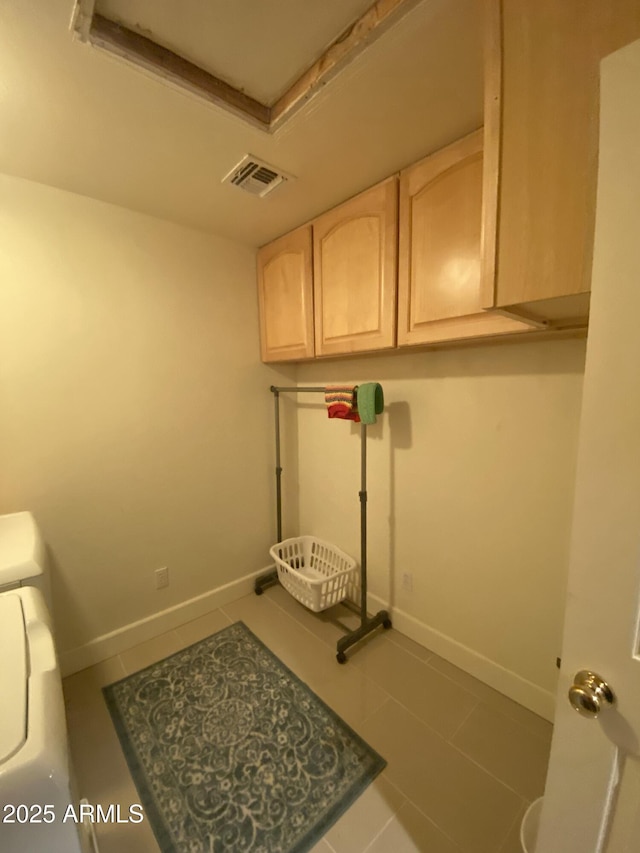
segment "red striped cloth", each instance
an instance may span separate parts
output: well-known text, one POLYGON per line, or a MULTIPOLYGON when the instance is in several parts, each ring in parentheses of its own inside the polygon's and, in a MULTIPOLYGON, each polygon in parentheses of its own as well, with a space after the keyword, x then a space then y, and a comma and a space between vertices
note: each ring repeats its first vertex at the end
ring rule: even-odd
POLYGON ((327 406, 329 418, 335 418, 351 420, 359 423, 360 419, 357 408, 357 386, 349 385, 334 385, 325 387, 325 402, 327 406))

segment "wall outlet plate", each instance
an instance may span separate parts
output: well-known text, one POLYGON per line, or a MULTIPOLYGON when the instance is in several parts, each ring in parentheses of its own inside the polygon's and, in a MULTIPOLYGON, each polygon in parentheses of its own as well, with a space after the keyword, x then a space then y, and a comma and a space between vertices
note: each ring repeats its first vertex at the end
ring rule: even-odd
POLYGON ((413 591, 413 575, 407 571, 402 574, 402 586, 405 591, 409 592, 413 591))
POLYGON ((169 581, 168 567, 162 567, 155 570, 155 577, 156 589, 162 589, 168 587, 169 581))

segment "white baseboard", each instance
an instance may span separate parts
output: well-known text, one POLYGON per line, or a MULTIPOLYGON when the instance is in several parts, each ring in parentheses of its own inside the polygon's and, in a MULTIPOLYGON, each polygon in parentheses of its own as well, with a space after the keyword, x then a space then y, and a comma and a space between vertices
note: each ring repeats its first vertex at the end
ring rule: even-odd
POLYGON ((210 611, 230 603, 253 591, 255 578, 276 567, 272 565, 169 608, 100 636, 81 646, 60 653, 60 665, 63 678, 122 652, 136 645, 173 629, 186 622, 197 618, 210 611))
POLYGON ((554 718, 556 698, 554 693, 547 691, 477 652, 438 631, 398 608, 389 608, 388 604, 376 596, 369 593, 367 597, 367 605, 370 613, 382 609, 389 610, 394 628, 421 645, 503 694, 551 722, 554 718))
MULTIPOLYGON (((96 638, 83 645, 60 653, 60 664, 63 677, 93 665, 209 612, 232 602, 253 591, 255 578, 271 570, 272 565, 244 577, 96 638)), ((394 627, 403 634, 532 711, 552 721, 555 709, 555 695, 547 691, 427 625, 416 618, 397 608, 390 608, 381 598, 369 593, 367 599, 369 612, 375 612, 380 609, 389 609, 394 627)))

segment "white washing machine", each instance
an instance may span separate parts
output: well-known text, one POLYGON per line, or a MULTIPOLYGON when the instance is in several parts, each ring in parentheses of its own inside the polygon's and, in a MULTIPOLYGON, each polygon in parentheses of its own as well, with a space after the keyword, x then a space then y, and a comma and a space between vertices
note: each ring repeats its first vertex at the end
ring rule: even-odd
MULTIPOLYGON (((51 616, 41 589, 21 583, 27 579, 17 577, 16 562, 33 572, 33 545, 41 542, 39 535, 34 536, 27 518, 18 520, 26 535, 22 538, 15 533, 15 524, 2 524, 4 517, 0 517, 0 587, 9 578, 10 590, 0 592, 0 852, 5 853, 89 853, 96 850, 91 826, 77 822, 78 804, 69 755, 61 677, 53 638, 51 616), (10 529, 12 534, 3 540, 2 530, 10 529)), ((41 580, 47 568, 42 561, 32 576, 41 580)))
POLYGON ((45 548, 38 527, 31 512, 24 511, 0 516, 0 592, 24 586, 36 587, 42 592, 49 610, 52 614, 52 604, 49 573, 47 567, 45 548))

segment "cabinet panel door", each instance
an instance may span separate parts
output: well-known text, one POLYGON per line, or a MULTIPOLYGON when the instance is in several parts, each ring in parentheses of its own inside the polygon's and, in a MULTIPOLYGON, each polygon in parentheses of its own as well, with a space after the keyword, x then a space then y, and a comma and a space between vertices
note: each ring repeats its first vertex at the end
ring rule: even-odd
MULTIPOLYGON (((497 284, 493 304, 506 306, 586 293, 590 288, 595 212, 599 133, 599 71, 601 58, 640 37, 640 3, 636 0, 488 0, 491 31, 488 36, 497 48, 487 56, 487 103, 501 103, 501 109, 489 113, 488 131, 496 146, 501 143, 499 184, 497 284)), ((579 306, 589 305, 583 298, 574 302, 579 306)))
POLYGON ((478 131, 403 171, 400 180, 399 301, 399 344, 416 344, 528 330, 525 325, 510 318, 485 313, 482 309, 481 267, 482 195, 483 182, 482 131, 478 131))
POLYGON ((395 346, 397 227, 397 178, 393 177, 321 216, 313 225, 314 241, 315 326, 316 355, 324 355, 381 349, 395 346))
POLYGON ((262 358, 263 362, 295 360, 314 357, 313 328, 312 251, 311 226, 304 226, 260 249, 258 253, 258 279, 262 358))

